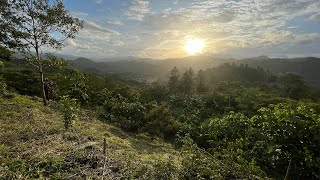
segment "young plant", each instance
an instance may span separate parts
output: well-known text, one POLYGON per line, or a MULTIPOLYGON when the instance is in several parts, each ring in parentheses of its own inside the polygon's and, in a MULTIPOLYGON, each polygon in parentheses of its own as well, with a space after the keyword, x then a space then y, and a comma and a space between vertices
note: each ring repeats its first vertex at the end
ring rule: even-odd
POLYGON ((71 128, 76 120, 77 120, 77 116, 76 113, 79 109, 80 106, 76 99, 71 98, 68 96, 62 96, 59 102, 59 108, 60 110, 63 114, 64 120, 63 118, 64 125, 67 130, 71 128))

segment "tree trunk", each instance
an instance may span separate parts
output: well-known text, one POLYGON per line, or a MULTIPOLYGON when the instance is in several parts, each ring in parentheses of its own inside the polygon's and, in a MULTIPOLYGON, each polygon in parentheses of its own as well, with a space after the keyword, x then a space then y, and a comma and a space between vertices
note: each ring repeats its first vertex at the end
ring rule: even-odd
POLYGON ((35 51, 36 49, 36 53, 39 69, 40 80, 42 93, 43 104, 46 106, 48 106, 48 102, 46 98, 46 95, 44 83, 44 78, 42 65, 39 53, 37 38, 35 37, 36 46, 35 51))
MULTIPOLYGON (((34 42, 35 46, 34 46, 36 53, 36 55, 38 63, 39 70, 40 80, 42 91, 43 104, 46 106, 48 106, 48 102, 46 98, 46 94, 44 84, 43 70, 39 52, 39 44, 37 33, 38 35, 37 30, 35 26, 35 22, 33 14, 33 12, 31 12, 32 23, 33 33, 34 42)), ((32 9, 33 7, 32 0, 31 2, 30 0, 31 6, 32 9)))
POLYGON ((290 174, 291 168, 292 160, 290 159, 287 169, 285 178, 283 179, 285 180, 289 180, 290 178, 290 174))

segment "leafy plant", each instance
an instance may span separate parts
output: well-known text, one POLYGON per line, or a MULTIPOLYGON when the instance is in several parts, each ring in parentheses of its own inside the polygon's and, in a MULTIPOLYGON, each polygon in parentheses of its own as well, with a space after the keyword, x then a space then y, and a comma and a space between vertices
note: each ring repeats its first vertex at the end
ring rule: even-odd
POLYGON ((151 135, 161 137, 167 139, 173 139, 180 128, 181 124, 176 120, 174 118, 172 115, 171 111, 164 105, 160 105, 162 106, 157 106, 152 109, 151 110, 151 111, 146 114, 145 119, 146 124, 144 130, 144 131, 149 133, 151 135))
POLYGON ((67 130, 72 127, 74 123, 77 118, 76 112, 78 111, 80 106, 76 99, 72 98, 71 98, 68 96, 62 96, 59 102, 59 107, 63 115, 64 120, 63 118, 64 125, 67 130))

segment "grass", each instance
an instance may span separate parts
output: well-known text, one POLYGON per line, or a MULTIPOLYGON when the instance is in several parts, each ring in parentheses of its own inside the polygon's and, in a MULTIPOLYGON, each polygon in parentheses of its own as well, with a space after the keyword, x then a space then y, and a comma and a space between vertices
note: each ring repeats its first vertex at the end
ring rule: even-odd
POLYGON ((181 161, 181 156, 173 146, 158 139, 152 139, 143 134, 137 135, 128 134, 117 128, 109 124, 99 121, 95 112, 86 110, 81 110, 78 115, 79 118, 73 128, 65 130, 63 125, 62 116, 54 107, 44 107, 41 102, 35 101, 30 97, 17 95, 11 99, 6 99, 0 98, 0 179, 97 179, 103 177, 107 179, 150 179, 150 174, 160 162, 172 161, 175 167, 179 168, 181 161), (106 160, 103 154, 103 138, 107 139, 106 160))

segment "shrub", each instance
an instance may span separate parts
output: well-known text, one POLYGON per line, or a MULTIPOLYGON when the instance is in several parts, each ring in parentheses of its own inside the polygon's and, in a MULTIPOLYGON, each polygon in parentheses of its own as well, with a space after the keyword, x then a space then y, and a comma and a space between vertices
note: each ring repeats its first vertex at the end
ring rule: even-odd
POLYGON ((66 129, 68 129, 72 127, 74 123, 77 118, 76 113, 78 110, 80 106, 76 99, 70 98, 68 97, 70 96, 62 96, 59 102, 59 107, 61 111, 63 114, 64 119, 63 120, 65 128, 66 129))
POLYGON ((146 114, 145 119, 146 125, 144 131, 149 133, 150 135, 155 136, 161 137, 167 139, 173 139, 180 128, 180 126, 181 126, 177 120, 175 120, 171 113, 171 111, 164 105, 160 105, 162 106, 157 106, 152 109, 151 111, 146 114))
POLYGON ((206 138, 211 147, 210 151, 224 156, 228 152, 232 152, 231 158, 235 158, 237 163, 241 164, 246 161, 256 161, 259 166, 267 172, 272 172, 272 175, 277 178, 283 178, 288 168, 290 177, 294 176, 306 179, 317 179, 320 172, 319 163, 320 165, 320 139, 317 137, 320 130, 320 116, 312 109, 302 104, 295 107, 285 104, 271 105, 267 108, 260 109, 258 115, 249 118, 242 114, 238 113, 231 113, 221 118, 210 119, 202 124, 202 132, 206 132, 206 138))
POLYGON ((144 117, 146 113, 146 109, 141 103, 137 102, 132 103, 124 102, 113 102, 112 104, 108 103, 109 108, 111 113, 117 120, 117 122, 121 128, 127 131, 132 132, 138 132, 144 125, 144 117))
POLYGON ((233 151, 224 150, 222 154, 215 154, 217 153, 210 154, 209 152, 198 147, 188 135, 182 138, 183 147, 182 148, 182 153, 183 157, 182 164, 182 168, 184 179, 267 179, 264 172, 256 165, 254 161, 247 161, 240 157, 234 156, 233 151))

